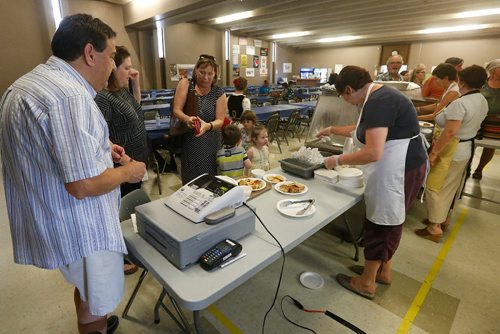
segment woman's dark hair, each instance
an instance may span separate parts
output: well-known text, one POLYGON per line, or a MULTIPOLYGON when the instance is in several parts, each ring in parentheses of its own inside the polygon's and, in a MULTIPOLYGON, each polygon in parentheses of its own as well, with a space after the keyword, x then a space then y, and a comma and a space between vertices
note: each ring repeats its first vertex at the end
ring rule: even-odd
POLYGON ((253 111, 249 110, 244 110, 240 117, 240 123, 242 123, 245 121, 252 121, 255 125, 257 121, 256 115, 253 111))
POLYGON ((444 79, 447 76, 449 81, 453 81, 456 80, 457 75, 457 71, 453 65, 448 63, 441 63, 432 71, 432 75, 435 76, 440 79, 444 79))
POLYGON ((458 73, 458 75, 460 82, 464 82, 469 88, 474 89, 480 89, 486 82, 487 78, 487 74, 486 70, 482 67, 477 65, 471 65, 458 73))
POLYGON ((330 85, 334 85, 338 76, 338 74, 336 73, 331 73, 329 76, 328 80, 328 84, 330 85))
POLYGON ((209 66, 213 67, 215 74, 212 82, 212 86, 217 81, 218 75, 218 65, 217 65, 215 57, 208 55, 200 55, 200 56, 195 66, 194 70, 192 74, 192 80, 195 85, 196 83, 196 70, 203 67, 203 68, 209 66))
MULTIPOLYGON (((128 50, 125 46, 117 46, 116 49, 116 53, 114 57, 114 61, 117 69, 122 63, 123 63, 125 59, 130 57, 130 54, 128 50)), ((115 74, 115 73, 114 69, 111 73, 110 77, 108 79, 108 85, 107 89, 110 91, 117 91, 121 89, 123 87, 119 87, 115 74)))
POLYGON ((226 146, 235 147, 238 142, 241 138, 241 132, 239 128, 235 125, 226 125, 222 131, 222 135, 223 143, 226 146))
POLYGON ((236 89, 236 90, 243 91, 247 88, 247 81, 246 79, 242 77, 237 77, 239 78, 234 79, 233 83, 236 89))
POLYGON ((465 61, 461 58, 457 57, 450 57, 445 60, 445 63, 452 64, 450 65, 457 66, 463 63, 465 61))
POLYGON ((370 76, 369 72, 365 69, 361 67, 355 66, 350 65, 343 68, 339 74, 334 85, 339 95, 345 92, 347 86, 349 86, 355 90, 361 89, 363 87, 368 83, 370 83, 373 81, 370 76))
POLYGON ((97 51, 101 52, 106 49, 108 40, 115 37, 116 33, 107 25, 97 18, 93 18, 90 14, 76 14, 68 16, 63 19, 54 35, 51 43, 51 47, 53 55, 66 61, 73 61, 80 57, 83 53, 84 47, 89 43, 94 46, 97 51))

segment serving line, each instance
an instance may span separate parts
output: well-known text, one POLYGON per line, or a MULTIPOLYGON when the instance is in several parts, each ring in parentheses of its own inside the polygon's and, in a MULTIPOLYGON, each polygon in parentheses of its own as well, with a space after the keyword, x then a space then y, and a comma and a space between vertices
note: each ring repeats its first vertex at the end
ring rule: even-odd
MULTIPOLYGON (((155 322, 159 321, 159 309, 163 304, 163 297, 167 294, 181 306, 193 312, 194 327, 197 333, 201 333, 200 322, 200 311, 206 308, 245 282, 275 261, 281 257, 281 251, 273 239, 267 233, 260 223, 256 221, 256 230, 239 241, 248 255, 244 258, 227 267, 208 273, 197 265, 193 265, 182 271, 178 269, 138 234, 134 233, 131 220, 121 223, 126 244, 129 252, 142 262, 165 289, 155 305, 155 322)), ((354 241, 355 240, 345 215, 346 211, 363 199, 363 188, 345 189, 326 184, 314 179, 306 180, 299 181, 309 187, 310 191, 317 199, 315 205, 317 210, 314 215, 300 219, 283 217, 274 206, 269 205, 287 197, 274 190, 269 191, 249 201, 249 205, 255 207, 257 213, 280 242, 287 253, 291 250, 339 216, 344 215, 346 225, 354 241)), ((279 167, 269 172, 285 174, 288 180, 299 179, 294 176, 283 172, 279 167)), ((358 250, 356 245, 356 261, 358 250)))

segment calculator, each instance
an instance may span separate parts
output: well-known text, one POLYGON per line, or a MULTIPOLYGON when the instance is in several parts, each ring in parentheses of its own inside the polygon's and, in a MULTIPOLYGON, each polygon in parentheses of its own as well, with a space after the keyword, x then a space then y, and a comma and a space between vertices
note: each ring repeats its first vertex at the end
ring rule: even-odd
POLYGON ((231 239, 226 239, 211 248, 200 257, 199 261, 202 268, 208 271, 210 271, 218 267, 231 258, 237 256, 241 252, 242 248, 241 244, 231 239))

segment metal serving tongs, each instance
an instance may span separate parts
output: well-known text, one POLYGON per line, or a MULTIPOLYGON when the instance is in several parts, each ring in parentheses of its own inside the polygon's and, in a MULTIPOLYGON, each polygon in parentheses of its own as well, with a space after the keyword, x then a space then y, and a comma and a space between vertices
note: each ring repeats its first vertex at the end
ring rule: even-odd
POLYGON ((292 200, 286 201, 281 204, 281 206, 286 207, 290 206, 290 205, 309 202, 314 202, 314 199, 305 199, 303 200, 292 200))
POLYGON ((296 213, 297 216, 304 215, 314 203, 315 201, 315 199, 311 199, 309 204, 304 208, 300 210, 296 213))

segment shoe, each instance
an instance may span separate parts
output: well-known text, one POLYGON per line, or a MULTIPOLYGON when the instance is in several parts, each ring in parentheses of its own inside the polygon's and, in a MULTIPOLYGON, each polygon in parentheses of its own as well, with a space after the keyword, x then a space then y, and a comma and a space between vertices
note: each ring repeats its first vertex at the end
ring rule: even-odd
POLYGON ((138 270, 138 266, 134 264, 130 263, 129 264, 125 263, 124 266, 124 273, 125 275, 129 275, 133 274, 138 270))
POLYGON ((107 334, 113 334, 116 329, 117 329, 119 324, 119 320, 118 316, 114 315, 111 316, 107 318, 107 334))
POLYGON ((442 236, 443 235, 435 235, 430 233, 427 229, 428 228, 422 228, 424 229, 419 229, 415 230, 415 234, 419 236, 437 243, 439 243, 442 236))
MULTIPOLYGON (((443 233, 447 230, 450 224, 451 223, 447 220, 440 224, 440 227, 443 233)), ((431 222, 427 219, 424 219, 422 222, 423 224, 428 226, 431 222)))
POLYGON ((337 274, 336 277, 337 282, 343 287, 365 298, 370 299, 370 300, 375 298, 375 293, 371 293, 359 290, 351 285, 350 281, 351 277, 344 274, 337 274))
MULTIPOLYGON (((360 265, 354 265, 349 267, 349 269, 353 272, 361 276, 364 270, 364 267, 360 265)), ((391 282, 388 282, 380 280, 377 274, 376 283, 378 283, 384 285, 391 285, 391 282)))
POLYGON ((472 174, 472 178, 475 179, 481 180, 482 178, 482 172, 480 171, 476 171, 472 174))

